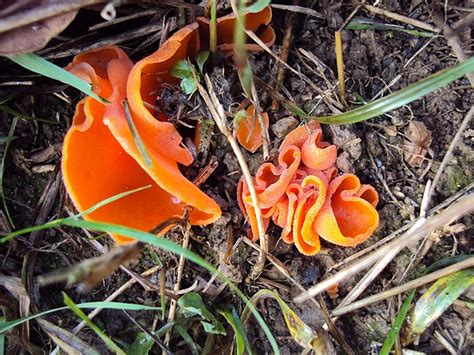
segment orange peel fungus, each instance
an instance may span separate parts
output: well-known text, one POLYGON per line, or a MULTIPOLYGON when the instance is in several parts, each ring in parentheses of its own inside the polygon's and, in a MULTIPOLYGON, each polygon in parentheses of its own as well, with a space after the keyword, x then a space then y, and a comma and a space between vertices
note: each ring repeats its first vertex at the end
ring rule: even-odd
MULTIPOLYGON (((177 61, 193 56, 208 47, 209 27, 206 19, 200 19, 175 33, 155 52, 134 65, 123 50, 113 46, 95 50, 76 56, 67 69, 81 78, 91 83, 95 92, 110 102, 106 104, 87 97, 78 103, 71 127, 66 135, 63 147, 62 170, 66 188, 77 209, 81 212, 106 199, 123 192, 149 185, 150 188, 134 193, 110 203, 85 216, 88 220, 106 222, 148 231, 172 217, 182 217, 187 208, 189 212, 189 222, 194 225, 204 225, 214 222, 221 214, 221 210, 215 201, 204 193, 180 172, 180 165, 189 166, 193 161, 191 153, 181 144, 182 137, 171 123, 167 122, 167 117, 151 108, 155 104, 160 87, 164 84, 174 84, 178 81, 169 74, 170 69, 177 61), (151 161, 146 161, 139 150, 128 121, 124 102, 128 103, 130 117, 151 161)), ((270 44, 274 42, 274 31, 268 25, 271 19, 271 9, 266 7, 261 13, 245 15, 250 30, 263 34, 263 40, 270 44)), ((232 50, 231 26, 236 22, 232 15, 218 20, 217 32, 219 44, 224 52, 232 50)), ((132 242, 130 238, 113 234, 114 240, 121 244, 132 242)), ((249 50, 256 49, 249 44, 249 50)))
MULTIPOLYGON (((250 104, 246 111, 247 117, 242 120, 238 125, 236 131, 236 135, 237 139, 242 146, 248 151, 252 153, 256 152, 263 143, 262 132, 262 127, 258 118, 254 105, 250 104)), ((261 114, 266 128, 264 128, 268 130, 269 124, 269 118, 267 113, 263 112, 261 114)))
MULTIPOLYGON (((289 133, 280 146, 278 164, 264 163, 258 170, 254 178, 254 183, 258 199, 258 204, 262 212, 265 229, 271 221, 282 228, 281 237, 286 243, 294 244, 303 255, 314 255, 320 251, 320 238, 340 246, 354 246, 368 239, 378 225, 378 214, 375 208, 379 200, 378 194, 372 186, 361 184, 357 176, 350 174, 343 174, 339 176, 335 164, 337 156, 337 147, 323 141, 321 126, 312 120, 308 125, 299 127, 289 133)), ((250 234, 254 241, 258 238, 256 217, 247 185, 242 177, 238 185, 237 190, 239 206, 250 225, 250 234)))

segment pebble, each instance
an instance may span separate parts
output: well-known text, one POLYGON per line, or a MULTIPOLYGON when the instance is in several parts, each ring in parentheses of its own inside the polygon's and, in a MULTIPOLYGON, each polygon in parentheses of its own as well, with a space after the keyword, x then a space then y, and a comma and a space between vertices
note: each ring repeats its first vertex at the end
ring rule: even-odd
POLYGON ((279 120, 271 126, 271 129, 277 138, 282 138, 284 137, 290 132, 298 126, 299 122, 295 117, 289 116, 290 117, 286 117, 279 120))

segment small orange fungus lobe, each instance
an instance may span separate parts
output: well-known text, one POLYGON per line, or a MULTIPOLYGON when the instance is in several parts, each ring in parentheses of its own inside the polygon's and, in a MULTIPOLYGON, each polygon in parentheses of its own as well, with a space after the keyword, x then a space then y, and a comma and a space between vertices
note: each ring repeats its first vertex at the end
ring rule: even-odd
MULTIPOLYGON (((354 174, 344 174, 339 176, 335 164, 337 156, 337 147, 323 141, 322 129, 318 123, 312 121, 305 125, 301 126, 289 133, 280 146, 278 164, 265 163, 258 169, 254 182, 258 197, 258 204, 262 212, 266 227, 270 221, 282 228, 281 237, 286 243, 294 243, 297 249, 304 255, 314 255, 320 251, 320 238, 340 246, 354 246, 363 242, 372 234, 378 225, 378 214, 375 208, 379 200, 377 191, 371 185, 361 185, 359 179, 354 174)), ((239 205, 245 216, 247 216, 251 227, 251 233, 254 239, 258 236, 254 208, 245 182, 242 178, 237 189, 239 205)))
MULTIPOLYGON (((165 115, 154 111, 159 90, 163 84, 175 84, 179 81, 169 74, 171 67, 180 59, 191 58, 201 50, 208 48, 208 26, 201 21, 189 25, 176 32, 155 52, 134 65, 123 50, 117 47, 106 47, 78 55, 67 68, 70 72, 91 83, 94 91, 111 103, 106 104, 87 97, 78 103, 71 127, 65 138, 63 147, 62 170, 66 188, 77 209, 83 211, 108 198, 123 192, 150 185, 151 187, 112 202, 85 216, 88 220, 106 222, 148 231, 170 218, 181 217, 189 209, 189 222, 194 225, 205 225, 213 222, 222 215, 220 208, 215 201, 204 193, 181 173, 179 166, 192 164, 192 154, 181 144, 182 137, 165 115), (151 161, 145 162, 126 118, 131 119, 151 161), (123 108, 126 102, 129 108, 129 113, 123 108)), ((271 19, 271 12, 269 8, 257 14, 246 15, 250 29, 258 34, 275 33, 268 25, 271 19)), ((231 35, 226 32, 233 18, 229 17, 218 24, 219 43, 232 45, 231 35)), ((134 240, 118 235, 111 235, 119 243, 128 243, 134 240)))
MULTIPOLYGON (((261 41, 270 47, 274 44, 276 37, 274 29, 269 25, 272 18, 272 14, 271 7, 265 7, 262 11, 255 13, 248 13, 244 14, 244 20, 246 29, 256 34, 261 41)), ((234 39, 234 31, 237 21, 237 20, 233 14, 228 15, 217 19, 217 47, 224 55, 226 57, 232 56, 235 48, 234 39)), ((202 17, 197 19, 199 26, 199 33, 204 43, 209 43, 209 19, 202 17)), ((247 39, 247 50, 257 52, 264 50, 257 44, 253 43, 251 39, 247 39)))
MULTIPOLYGON (((237 127, 236 133, 237 139, 242 146, 248 151, 252 153, 258 150, 259 147, 262 146, 263 141, 262 134, 262 128, 254 106, 250 105, 247 109, 247 117, 240 121, 237 127)), ((267 113, 263 112, 261 114, 266 127, 267 130, 269 126, 269 118, 267 113)))

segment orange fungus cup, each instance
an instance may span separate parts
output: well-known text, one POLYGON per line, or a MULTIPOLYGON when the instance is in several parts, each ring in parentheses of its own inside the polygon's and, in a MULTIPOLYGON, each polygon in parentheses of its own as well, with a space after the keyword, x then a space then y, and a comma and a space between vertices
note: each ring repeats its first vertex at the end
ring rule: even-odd
MULTIPOLYGON (((263 144, 262 131, 262 127, 256 111, 254 105, 251 105, 246 109, 247 117, 240 121, 237 127, 236 132, 237 139, 242 146, 249 152, 254 153, 263 144)), ((269 125, 269 118, 266 112, 261 113, 266 129, 268 129, 269 125)))
MULTIPOLYGON (((254 184, 257 192, 258 204, 262 212, 265 228, 270 220, 282 228, 281 237, 286 243, 294 244, 303 255, 314 255, 320 251, 320 238, 340 246, 355 246, 369 238, 378 225, 378 214, 375 208, 379 200, 377 191, 371 185, 361 185, 359 179, 354 174, 344 174, 339 177, 335 166, 337 151, 337 147, 323 141, 322 131, 318 123, 311 121, 307 125, 301 126, 289 133, 280 146, 278 164, 264 163, 258 170, 254 179, 254 184)), ((255 241, 258 237, 257 226, 253 205, 245 180, 241 178, 237 190, 239 205, 243 213, 248 219, 251 228, 249 234, 255 241)))
MULTIPOLYGON (((93 91, 110 102, 106 104, 87 97, 77 104, 72 124, 65 138, 63 147, 62 170, 66 188, 77 209, 81 212, 106 199, 124 192, 150 185, 150 187, 107 204, 83 217, 89 220, 111 223, 148 231, 170 218, 183 216, 185 211, 189 209, 189 222, 194 225, 205 225, 213 222, 221 216, 221 210, 217 203, 184 176, 180 170, 180 165, 189 166, 193 161, 191 153, 181 144, 182 137, 173 125, 167 121, 167 117, 151 108, 156 104, 157 93, 164 84, 176 84, 178 80, 169 74, 170 69, 178 61, 195 55, 208 47, 208 26, 204 19, 180 29, 155 52, 134 65, 123 50, 117 47, 106 47, 78 55, 66 69, 93 85, 93 91), (137 135, 146 152, 146 157, 138 147, 137 135), (129 119, 133 121, 136 131, 134 136, 129 119)), ((268 43, 274 40, 274 32, 268 25, 272 12, 267 8, 260 14, 251 14, 252 30, 265 34, 268 43)), ((218 41, 221 45, 228 44, 228 21, 232 21, 232 17, 227 17, 217 29, 218 41)), ((134 241, 124 236, 111 234, 115 241, 122 244, 134 241)))

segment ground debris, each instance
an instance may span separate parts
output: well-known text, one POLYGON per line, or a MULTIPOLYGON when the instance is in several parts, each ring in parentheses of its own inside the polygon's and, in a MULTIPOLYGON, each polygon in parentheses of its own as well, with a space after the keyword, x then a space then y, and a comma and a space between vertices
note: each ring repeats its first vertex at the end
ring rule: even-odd
POLYGON ((411 121, 405 133, 406 139, 404 143, 404 157, 407 163, 411 166, 416 167, 420 167, 423 162, 432 142, 432 138, 431 131, 429 131, 423 122, 419 121, 411 121))

